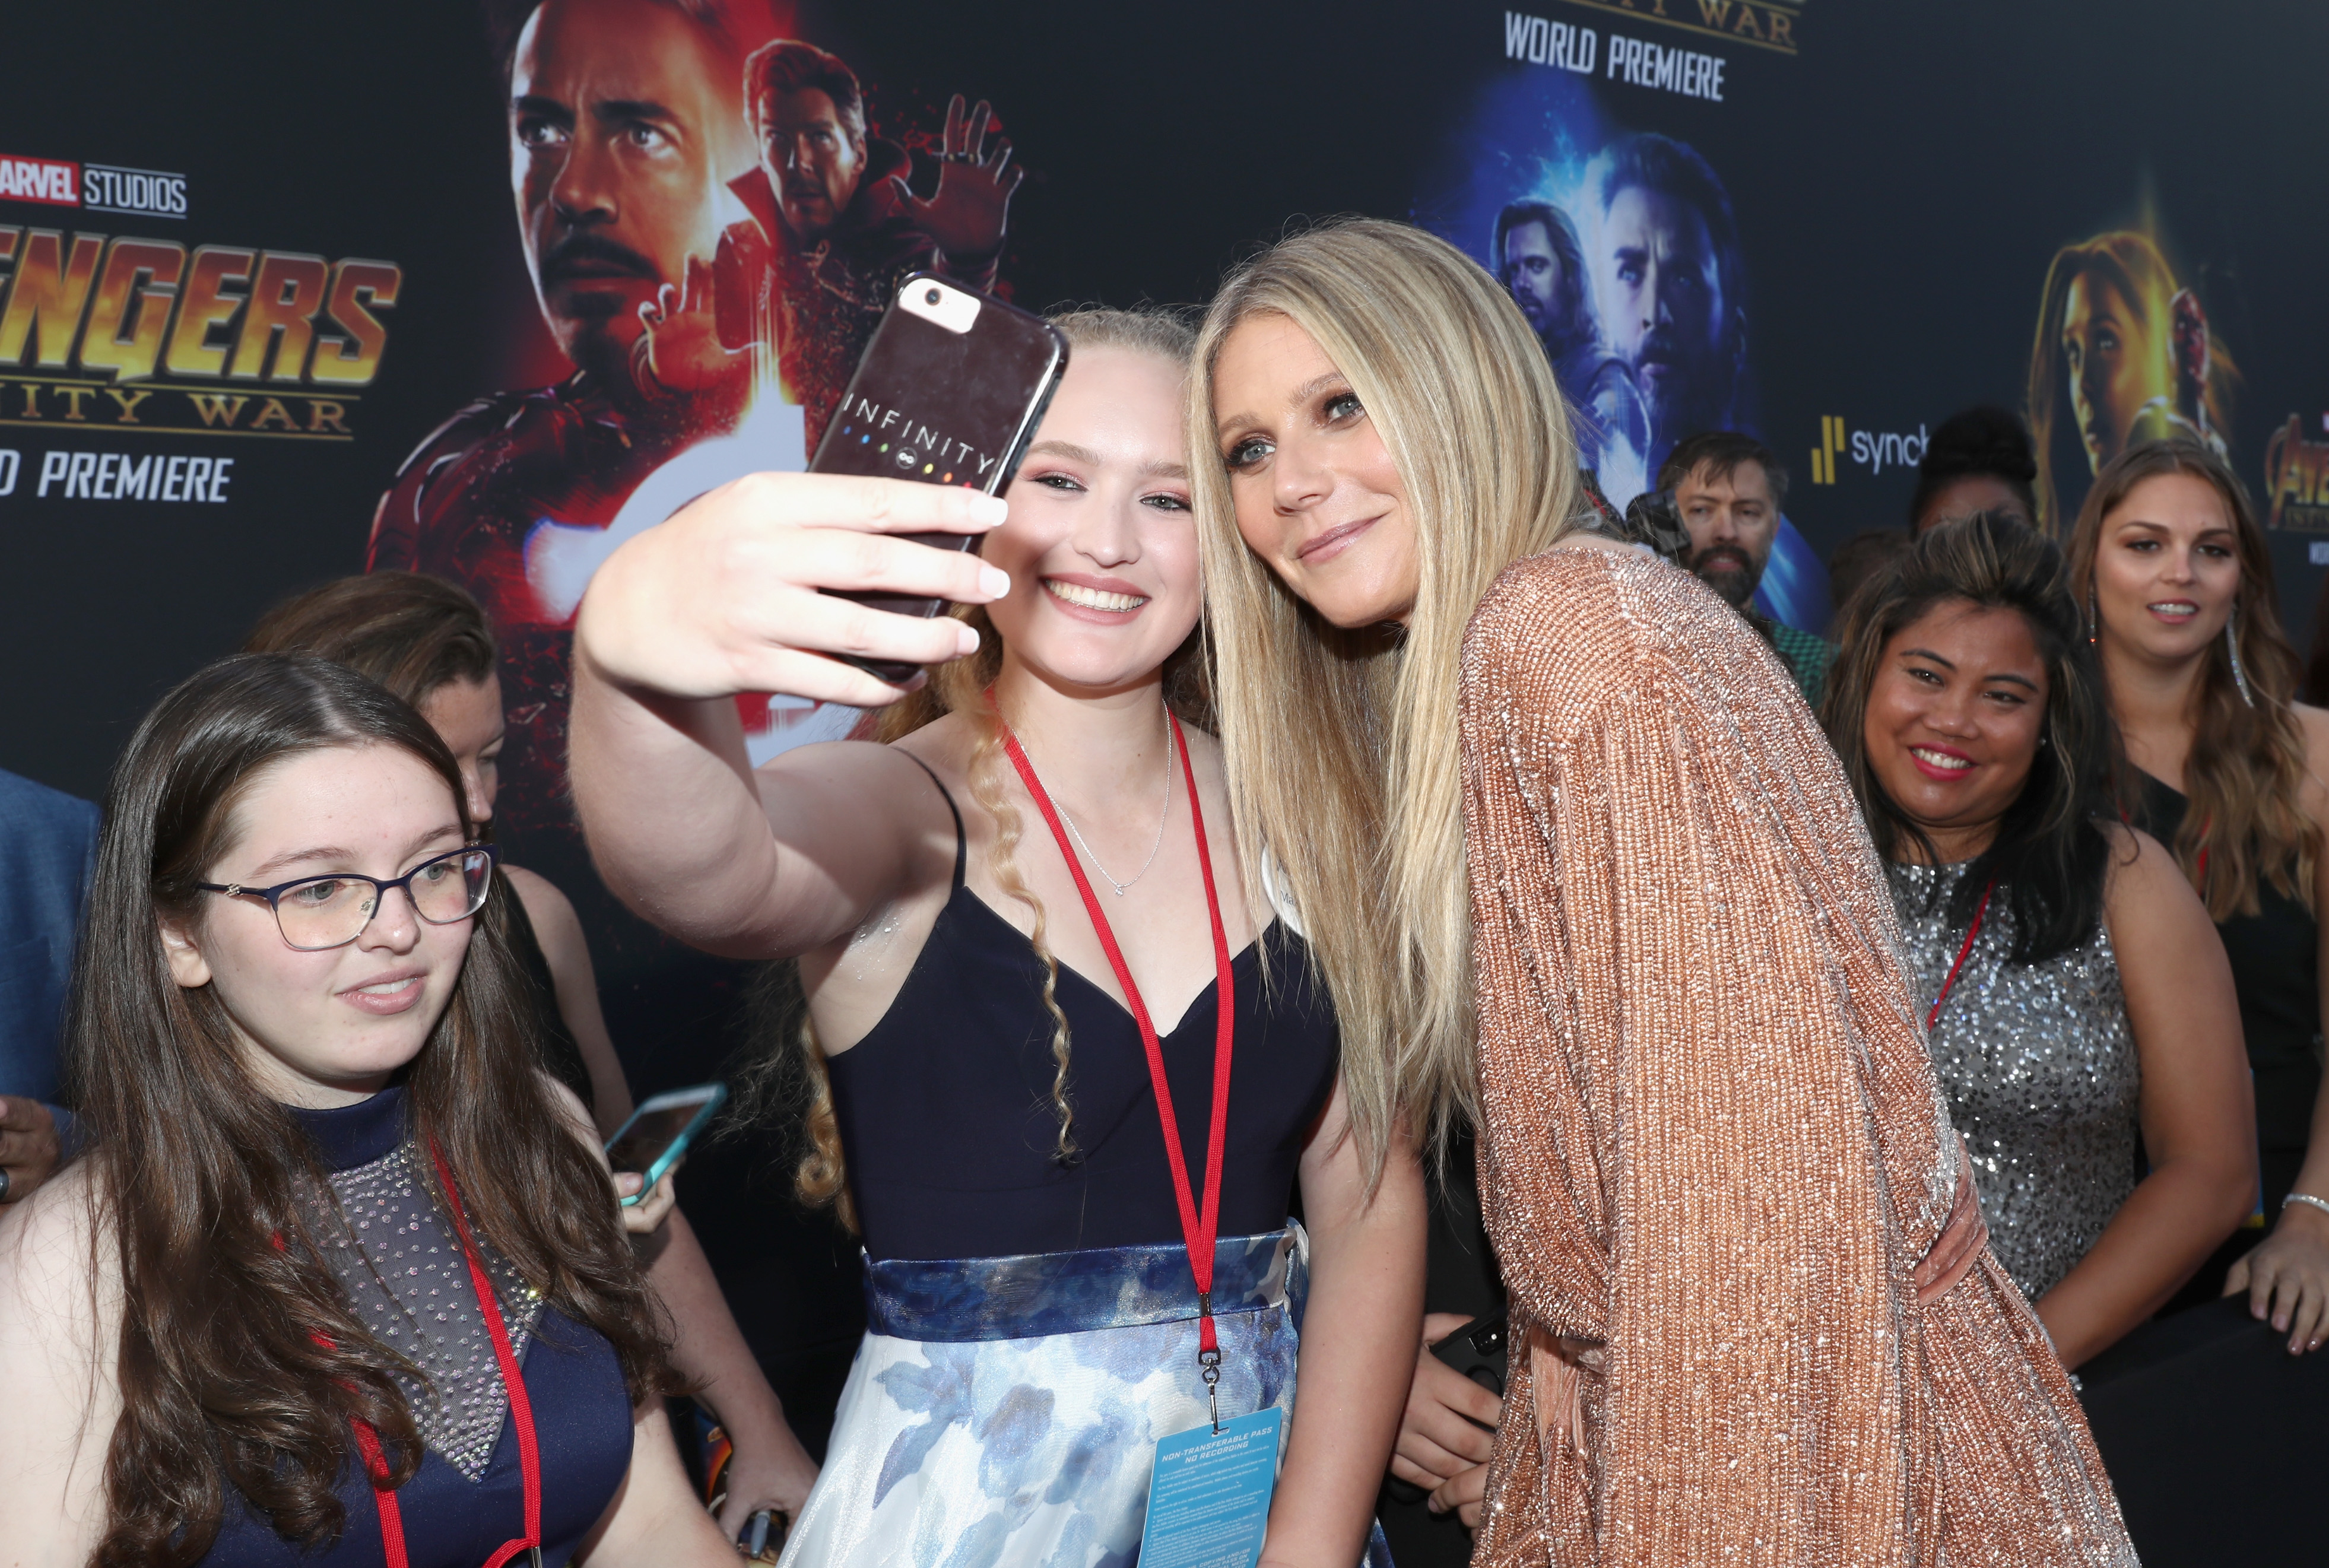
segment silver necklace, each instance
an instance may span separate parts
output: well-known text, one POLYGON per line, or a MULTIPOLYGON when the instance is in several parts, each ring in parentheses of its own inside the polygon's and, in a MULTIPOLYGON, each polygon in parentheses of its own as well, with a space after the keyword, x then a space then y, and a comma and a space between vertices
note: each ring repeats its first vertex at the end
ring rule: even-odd
POLYGON ((1062 808, 1060 814, 1084 855, 1120 898, 1151 869, 1159 852, 1169 817, 1174 756, 1173 732, 1168 715, 1166 788, 1157 836, 1149 856, 1134 878, 1120 882, 1106 870, 1084 839, 1070 816, 1062 808))

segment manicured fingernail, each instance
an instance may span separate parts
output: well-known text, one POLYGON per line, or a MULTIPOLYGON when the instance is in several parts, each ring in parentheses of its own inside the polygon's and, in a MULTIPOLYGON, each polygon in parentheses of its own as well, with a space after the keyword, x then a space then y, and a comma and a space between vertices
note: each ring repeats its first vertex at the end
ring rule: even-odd
POLYGON ((1000 497, 975 492, 969 499, 968 515, 973 522, 990 527, 999 524, 1006 519, 1008 513, 1007 504, 1000 497))
POLYGON ((958 632, 957 641, 958 645, 957 650, 958 656, 967 656, 976 651, 980 641, 977 630, 966 623, 957 623, 958 632))
POLYGON ((991 565, 982 566, 980 580, 980 590, 993 599, 1002 599, 1010 592, 1011 581, 1007 573, 991 565))

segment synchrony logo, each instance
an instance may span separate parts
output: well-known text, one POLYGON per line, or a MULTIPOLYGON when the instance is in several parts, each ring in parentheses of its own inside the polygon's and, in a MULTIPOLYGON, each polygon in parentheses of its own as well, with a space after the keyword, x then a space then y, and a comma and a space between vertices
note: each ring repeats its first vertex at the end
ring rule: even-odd
POLYGON ((1915 432, 1882 432, 1850 429, 1844 416, 1821 416, 1821 443, 1811 451, 1811 476, 1815 485, 1836 485, 1838 458, 1847 458, 1852 465, 1867 468, 1872 476, 1891 468, 1913 468, 1922 461, 1929 439, 1923 424, 1915 432))

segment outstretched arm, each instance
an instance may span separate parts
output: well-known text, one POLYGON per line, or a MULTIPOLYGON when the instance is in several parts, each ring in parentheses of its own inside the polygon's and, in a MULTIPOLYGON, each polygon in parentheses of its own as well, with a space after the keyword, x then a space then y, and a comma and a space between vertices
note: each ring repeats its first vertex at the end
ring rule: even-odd
POLYGON ((1007 592, 1008 580, 971 555, 884 535, 924 532, 982 534, 1005 515, 1002 501, 955 487, 809 475, 756 475, 719 488, 619 548, 593 579, 577 622, 570 777, 601 877, 643 919, 702 949, 741 959, 792 956, 842 936, 900 881, 935 802, 919 769, 882 747, 805 747, 753 775, 731 697, 744 692, 776 692, 867 707, 896 701, 901 690, 828 656, 842 654, 923 665, 950 660, 976 646, 976 633, 952 619, 919 619, 876 610, 820 590, 864 590, 985 604, 1007 592))

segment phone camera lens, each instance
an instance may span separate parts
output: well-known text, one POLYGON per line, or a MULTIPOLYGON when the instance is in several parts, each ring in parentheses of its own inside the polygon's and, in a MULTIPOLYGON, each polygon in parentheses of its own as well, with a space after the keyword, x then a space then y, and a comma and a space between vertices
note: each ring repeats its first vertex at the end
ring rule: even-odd
POLYGON ((940 290, 935 287, 931 287, 925 291, 925 301, 927 305, 935 306, 940 303, 942 297, 940 290))

